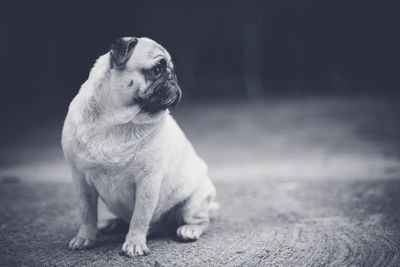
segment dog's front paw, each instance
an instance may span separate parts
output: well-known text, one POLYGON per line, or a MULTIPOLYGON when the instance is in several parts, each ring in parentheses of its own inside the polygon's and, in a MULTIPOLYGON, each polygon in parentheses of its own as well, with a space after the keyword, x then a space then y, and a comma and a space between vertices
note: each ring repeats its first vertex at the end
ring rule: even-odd
POLYGON ((146 239, 144 238, 131 237, 127 237, 122 247, 122 253, 130 257, 140 256, 148 254, 150 250, 149 249, 146 244, 146 239))
POLYGON ((146 255, 148 254, 150 250, 149 249, 145 243, 143 244, 134 244, 126 241, 123 245, 122 248, 122 253, 130 257, 132 257, 146 255))
POLYGON ((77 234, 69 243, 69 249, 72 250, 77 250, 88 249, 93 247, 96 245, 97 233, 97 227, 92 225, 81 225, 81 226, 77 234))
POLYGON ((69 243, 69 249, 72 250, 77 250, 88 249, 94 247, 96 243, 96 240, 91 238, 83 237, 76 235, 69 243))

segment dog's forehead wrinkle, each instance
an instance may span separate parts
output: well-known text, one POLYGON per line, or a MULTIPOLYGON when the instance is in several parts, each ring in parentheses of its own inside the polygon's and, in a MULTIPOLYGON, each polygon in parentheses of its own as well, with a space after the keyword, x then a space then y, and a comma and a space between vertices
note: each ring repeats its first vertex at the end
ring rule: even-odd
POLYGON ((156 57, 158 55, 163 54, 163 55, 165 54, 163 50, 159 47, 155 45, 150 46, 152 47, 146 48, 148 49, 147 53, 149 57, 156 57))
MULTIPOLYGON (((163 54, 162 55, 166 57, 169 62, 171 59, 171 57, 167 50, 161 45, 153 40, 149 38, 145 37, 141 37, 140 39, 139 37, 139 44, 141 40, 142 42, 147 44, 146 46, 149 52, 154 54, 158 51, 159 51, 163 54)), ((150 54, 149 54, 149 56, 154 56, 150 54)))
POLYGON ((167 66, 173 68, 173 65, 171 61, 165 54, 158 52, 152 53, 148 53, 145 51, 137 51, 137 53, 134 53, 130 59, 129 60, 127 66, 128 66, 127 71, 128 70, 132 69, 129 67, 131 64, 133 68, 133 65, 135 69, 142 69, 140 68, 148 69, 153 67, 159 62, 163 59, 165 59, 167 63, 167 66))

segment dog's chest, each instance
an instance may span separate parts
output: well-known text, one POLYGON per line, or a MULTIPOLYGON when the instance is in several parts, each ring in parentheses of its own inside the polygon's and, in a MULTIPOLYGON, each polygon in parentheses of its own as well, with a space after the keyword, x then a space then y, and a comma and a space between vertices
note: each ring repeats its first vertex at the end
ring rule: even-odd
POLYGON ((76 153, 80 165, 79 168, 84 170, 91 169, 102 169, 112 174, 116 174, 126 169, 127 165, 133 165, 139 150, 143 150, 143 142, 138 142, 136 137, 137 131, 133 127, 127 126, 120 126, 107 129, 91 128, 77 129, 75 136, 74 143, 76 153))

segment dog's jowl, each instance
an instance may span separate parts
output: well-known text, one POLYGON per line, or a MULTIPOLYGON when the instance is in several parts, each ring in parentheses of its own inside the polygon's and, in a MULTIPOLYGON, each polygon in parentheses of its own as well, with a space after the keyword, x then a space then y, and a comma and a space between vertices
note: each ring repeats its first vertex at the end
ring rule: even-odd
POLYGON ((150 232, 155 230, 155 226, 162 226, 164 218, 172 219, 177 226, 176 235, 183 240, 197 240, 208 226, 212 209, 217 205, 214 201, 216 191, 207 174, 207 167, 204 161, 198 157, 191 144, 170 114, 168 109, 179 102, 181 95, 170 54, 161 45, 147 38, 126 37, 116 40, 112 45, 110 51, 99 58, 92 69, 87 80, 71 103, 64 125, 62 136, 62 144, 65 156, 71 168, 78 199, 81 222, 79 231, 69 244, 70 249, 85 249, 95 246, 97 233, 97 204, 99 196, 116 217, 109 221, 109 227, 123 223, 129 229, 121 250, 128 256, 145 255, 149 250, 146 244, 146 239, 150 232))

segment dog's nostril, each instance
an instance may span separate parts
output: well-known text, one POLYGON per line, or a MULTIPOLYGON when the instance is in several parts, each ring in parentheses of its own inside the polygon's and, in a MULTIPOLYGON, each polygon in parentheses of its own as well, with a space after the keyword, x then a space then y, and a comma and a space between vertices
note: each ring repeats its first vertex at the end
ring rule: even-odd
POLYGON ((168 75, 168 80, 171 81, 174 79, 174 76, 171 74, 168 75))

